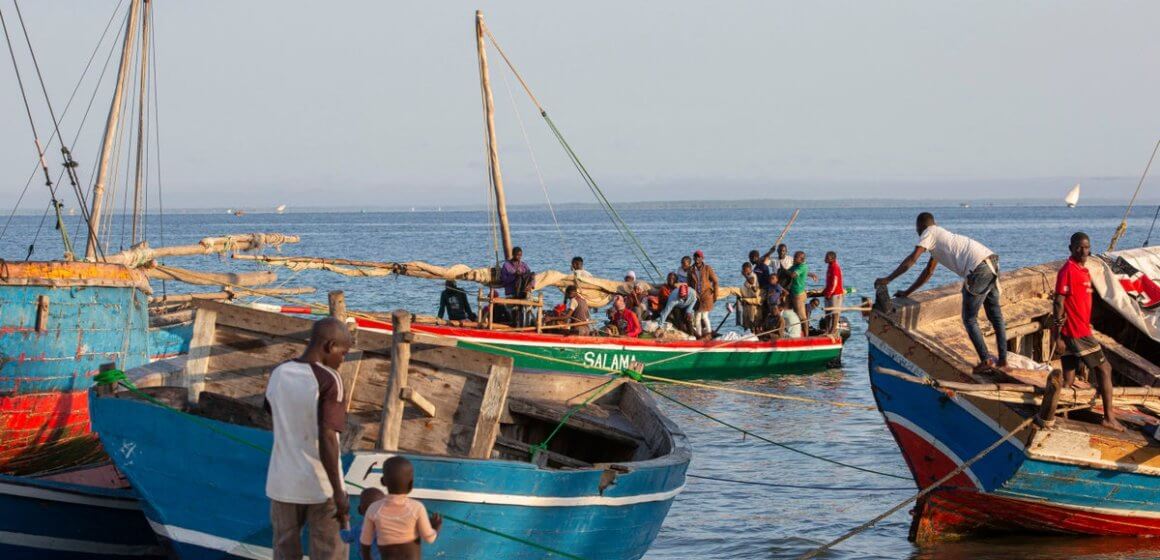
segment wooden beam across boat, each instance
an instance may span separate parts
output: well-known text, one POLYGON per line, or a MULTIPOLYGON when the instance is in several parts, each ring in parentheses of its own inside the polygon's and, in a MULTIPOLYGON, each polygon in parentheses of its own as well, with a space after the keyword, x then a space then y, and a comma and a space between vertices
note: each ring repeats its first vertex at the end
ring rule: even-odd
POLYGON ((278 233, 255 233, 249 234, 229 235, 203 238, 196 244, 151 248, 146 241, 131 248, 108 256, 104 259, 106 262, 134 267, 144 266, 160 258, 215 254, 237 251, 248 251, 268 247, 278 247, 287 243, 296 243, 300 240, 298 236, 278 233))
POLYGON ((220 286, 231 286, 238 287, 266 285, 275 282, 278 278, 274 272, 264 271, 229 273, 219 273, 200 271, 168 266, 156 266, 140 268, 149 278, 162 280, 177 281, 193 285, 220 286))

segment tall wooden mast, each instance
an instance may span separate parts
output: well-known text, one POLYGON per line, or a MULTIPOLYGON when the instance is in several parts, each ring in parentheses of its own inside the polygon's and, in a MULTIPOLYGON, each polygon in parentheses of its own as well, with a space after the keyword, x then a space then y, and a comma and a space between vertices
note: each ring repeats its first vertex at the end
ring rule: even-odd
POLYGON ((149 46, 150 20, 151 5, 150 0, 143 0, 141 23, 141 33, 139 74, 138 125, 136 155, 136 168, 131 235, 131 244, 136 245, 141 239, 138 234, 143 217, 142 198, 145 149, 146 140, 145 133, 145 117, 147 109, 149 46))
POLYGON ((85 255, 87 260, 94 260, 97 255, 99 242, 100 224, 103 210, 105 185, 109 172, 111 155, 114 147, 120 115, 120 107, 131 63, 131 56, 135 39, 137 34, 139 16, 142 0, 131 0, 117 79, 108 117, 102 145, 96 180, 94 186, 88 238, 85 255))
POLYGON ((496 199, 496 205, 505 259, 510 259, 512 255, 512 244, 510 235, 502 176, 500 168, 494 118, 494 105, 490 82, 485 45, 485 31, 482 11, 476 11, 476 33, 481 85, 484 103, 488 141, 489 168, 496 199))

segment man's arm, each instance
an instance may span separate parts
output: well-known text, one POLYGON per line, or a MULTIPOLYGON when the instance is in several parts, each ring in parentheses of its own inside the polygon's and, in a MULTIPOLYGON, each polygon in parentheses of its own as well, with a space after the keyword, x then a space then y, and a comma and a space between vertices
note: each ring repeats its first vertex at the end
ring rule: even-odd
POLYGON ((892 273, 885 277, 879 278, 875 281, 875 286, 887 285, 892 281, 906 272, 917 263, 917 261, 925 250, 922 246, 916 246, 911 254, 900 263, 892 273))
POLYGON ((447 308, 448 293, 445 290, 440 297, 440 301, 438 310, 437 315, 437 319, 441 319, 443 318, 447 308))
POLYGON ((1062 355, 1066 349, 1063 344, 1060 334, 1060 330, 1064 317, 1064 301, 1065 295, 1056 293, 1053 299, 1053 308, 1052 323, 1050 331, 1051 339, 1054 343, 1053 347, 1057 356, 1062 355))
POLYGON ((333 491, 333 498, 337 509, 336 516, 341 526, 349 516, 349 502, 345 490, 339 462, 339 432, 320 425, 319 434, 319 452, 321 461, 333 491))
POLYGON ((907 297, 927 282, 933 275, 938 263, 932 255, 928 263, 910 287, 905 290, 897 292, 894 296, 898 297, 907 297))

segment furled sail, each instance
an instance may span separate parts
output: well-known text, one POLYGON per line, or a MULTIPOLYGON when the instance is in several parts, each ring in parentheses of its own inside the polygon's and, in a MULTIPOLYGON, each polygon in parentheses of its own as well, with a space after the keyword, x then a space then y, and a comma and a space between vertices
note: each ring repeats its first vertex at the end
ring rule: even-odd
MULTIPOLYGON (((383 277, 391 275, 398 275, 437 280, 452 280, 472 282, 488 286, 498 286, 498 277, 495 268, 487 267, 474 268, 463 264, 441 266, 420 261, 402 262, 385 262, 307 257, 282 257, 263 255, 249 255, 235 254, 236 259, 260 261, 269 264, 283 266, 296 271, 305 269, 324 270, 348 276, 361 277, 383 277)), ((629 286, 624 282, 600 278, 586 274, 580 275, 551 270, 535 273, 535 291, 551 287, 562 290, 569 286, 576 286, 581 296, 590 306, 599 307, 609 304, 615 295, 628 293, 629 286)), ((721 286, 718 290, 718 298, 741 295, 740 288, 721 286)), ((646 282, 637 282, 647 290, 653 287, 646 282)))

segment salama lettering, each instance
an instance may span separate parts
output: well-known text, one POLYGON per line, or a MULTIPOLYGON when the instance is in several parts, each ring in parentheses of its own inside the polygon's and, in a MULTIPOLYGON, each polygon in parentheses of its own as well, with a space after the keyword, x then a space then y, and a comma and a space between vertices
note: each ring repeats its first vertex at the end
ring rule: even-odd
POLYGON ((583 359, 586 366, 610 369, 622 369, 627 368, 634 362, 638 361, 634 355, 630 354, 611 354, 600 352, 589 351, 584 353, 583 359))

